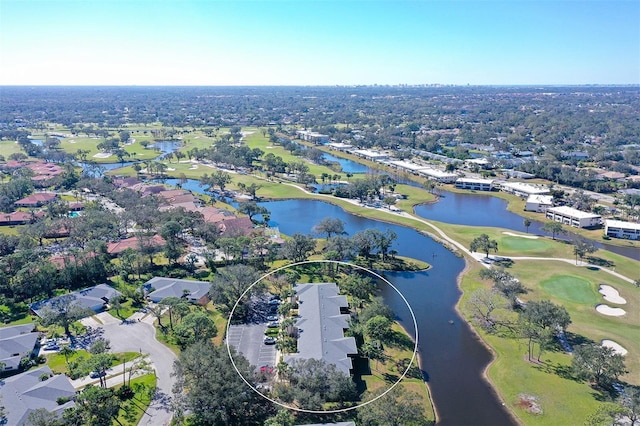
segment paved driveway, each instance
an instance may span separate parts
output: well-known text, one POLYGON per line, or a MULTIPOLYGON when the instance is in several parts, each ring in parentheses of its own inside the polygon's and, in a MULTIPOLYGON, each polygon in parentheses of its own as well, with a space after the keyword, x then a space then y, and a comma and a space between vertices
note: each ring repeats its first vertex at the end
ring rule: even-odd
POLYGON ((249 361, 254 366, 259 367, 264 365, 275 366, 276 362, 276 352, 275 345, 266 345, 263 343, 264 333, 266 329, 266 322, 255 323, 230 326, 227 338, 227 342, 238 351, 242 353, 249 361))
POLYGON ((104 330, 103 337, 110 341, 112 352, 118 352, 129 351, 147 353, 155 368, 157 379, 157 392, 147 412, 140 421, 139 425, 159 426, 169 424, 172 418, 171 401, 172 388, 175 381, 171 374, 173 370, 173 363, 177 357, 172 351, 155 339, 155 328, 150 324, 152 318, 145 318, 140 322, 135 317, 124 323, 107 313, 102 313, 99 318, 103 323, 100 327, 104 330))

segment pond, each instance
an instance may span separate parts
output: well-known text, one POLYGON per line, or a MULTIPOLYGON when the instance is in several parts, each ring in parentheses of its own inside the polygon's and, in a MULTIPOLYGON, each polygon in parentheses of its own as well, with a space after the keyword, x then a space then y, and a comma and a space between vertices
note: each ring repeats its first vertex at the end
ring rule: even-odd
POLYGON ((351 160, 342 158, 326 153, 324 153, 324 159, 327 161, 339 164, 341 168, 343 173, 353 173, 351 174, 368 173, 372 170, 367 166, 351 160))
MULTIPOLYGON (((447 223, 471 226, 481 226, 505 228, 522 233, 527 231, 524 225, 524 218, 508 210, 506 200, 487 194, 467 194, 442 191, 437 202, 419 205, 414 208, 415 213, 423 218, 447 223)), ((635 260, 640 260, 640 249, 616 246, 599 241, 591 240, 596 246, 635 260)), ((550 235, 542 229, 544 224, 539 221, 532 220, 528 232, 537 235, 550 235)), ((574 233, 555 237, 570 239, 575 238, 574 233)))

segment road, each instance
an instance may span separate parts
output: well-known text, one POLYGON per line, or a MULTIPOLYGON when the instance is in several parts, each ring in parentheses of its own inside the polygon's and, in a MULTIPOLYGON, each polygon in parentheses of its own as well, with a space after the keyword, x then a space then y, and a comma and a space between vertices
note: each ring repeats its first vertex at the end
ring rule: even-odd
POLYGON ((155 338, 155 329, 153 325, 155 317, 137 313, 130 317, 126 323, 115 318, 106 311, 95 316, 103 323, 101 324, 90 318, 86 322, 95 327, 99 326, 104 330, 103 337, 109 340, 112 352, 122 352, 126 351, 146 353, 154 366, 157 379, 157 394, 138 425, 153 426, 169 425, 172 418, 171 400, 172 388, 175 381, 171 374, 174 362, 177 358, 174 353, 155 338))

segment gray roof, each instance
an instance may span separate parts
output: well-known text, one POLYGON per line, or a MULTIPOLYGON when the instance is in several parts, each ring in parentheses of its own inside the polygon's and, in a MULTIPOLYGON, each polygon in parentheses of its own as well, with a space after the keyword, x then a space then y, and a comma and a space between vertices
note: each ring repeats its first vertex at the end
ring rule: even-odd
POLYGON ((30 308, 39 316, 48 309, 56 310, 67 306, 71 303, 77 304, 85 308, 91 309, 97 312, 103 309, 108 300, 116 296, 122 295, 121 293, 110 286, 106 284, 100 284, 95 286, 64 295, 41 301, 31 304, 30 308))
POLYGON ((210 282, 197 281, 162 277, 155 277, 145 283, 145 286, 153 287, 156 291, 149 293, 149 298, 154 301, 158 301, 166 297, 176 297, 181 298, 186 296, 187 299, 194 302, 205 296, 209 293, 211 286, 210 282))
POLYGON ((50 376, 54 374, 48 366, 45 366, 10 377, 0 381, 0 395, 6 412, 7 424, 12 425, 23 425, 30 412, 42 407, 51 412, 61 413, 64 409, 74 406, 74 401, 59 405, 56 400, 61 397, 74 398, 75 390, 68 378, 63 375, 57 375, 41 382, 40 375, 46 374, 50 376))
POLYGON ((38 333, 32 332, 34 328, 33 324, 22 325, 0 328, 0 363, 4 363, 4 369, 17 369, 22 358, 30 354, 34 350, 38 337, 38 333))
POLYGON ((298 296, 299 312, 299 318, 296 325, 301 331, 297 342, 298 354, 286 356, 285 361, 289 362, 299 358, 324 360, 327 364, 334 364, 339 371, 348 374, 353 365, 348 355, 358 353, 354 337, 344 337, 344 330, 349 327, 349 314, 340 314, 340 308, 349 306, 345 295, 339 295, 338 286, 334 283, 313 283, 311 284, 297 284, 295 288, 298 296))
POLYGON ((34 329, 34 323, 29 323, 27 324, 17 325, 5 327, 0 327, 0 339, 4 339, 16 336, 23 334, 31 333, 34 329))

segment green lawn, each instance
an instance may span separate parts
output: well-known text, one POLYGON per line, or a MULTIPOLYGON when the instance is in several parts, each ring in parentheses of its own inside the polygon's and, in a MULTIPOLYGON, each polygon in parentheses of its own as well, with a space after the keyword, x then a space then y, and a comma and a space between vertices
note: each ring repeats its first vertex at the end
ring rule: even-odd
MULTIPOLYGON (((129 409, 128 414, 123 410, 120 411, 118 418, 114 425, 131 426, 137 425, 144 414, 146 408, 150 405, 157 380, 155 374, 148 374, 131 379, 131 387, 134 391, 134 397, 125 403, 129 409)), ((122 386, 116 386, 114 389, 120 388, 122 386)))
POLYGON ((602 296, 594 289, 594 285, 589 281, 580 277, 571 275, 555 275, 547 279, 540 282, 540 288, 551 297, 557 298, 561 300, 576 303, 594 305, 602 301, 602 296))
MULTIPOLYGON (((610 339, 620 344, 629 351, 624 361, 630 373, 620 379, 636 385, 640 384, 640 324, 637 315, 640 304, 640 290, 632 284, 601 271, 554 261, 517 261, 508 270, 519 279, 529 291, 520 297, 524 300, 549 300, 564 307, 569 312, 572 322, 568 329, 569 335, 578 335, 598 343, 605 339, 610 339), (627 311, 627 315, 616 317, 605 316, 595 310, 595 304, 606 303, 598 291, 600 283, 613 286, 628 303, 621 306, 627 311)), ((479 329, 480 336, 491 346, 497 357, 486 372, 507 406, 522 423, 529 425, 562 424, 583 424, 587 416, 595 411, 600 403, 598 399, 602 397, 585 383, 573 380, 567 372, 571 362, 571 355, 561 352, 546 352, 541 355, 542 364, 531 363, 526 360, 527 346, 523 340, 489 335, 479 329), (536 396, 543 411, 541 415, 530 414, 518 403, 520 394, 536 396)), ((478 278, 478 273, 482 267, 476 262, 470 262, 468 271, 462 279, 463 297, 459 305, 465 315, 465 301, 473 291, 491 284, 478 278)))

